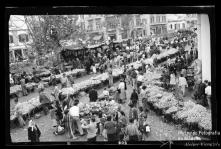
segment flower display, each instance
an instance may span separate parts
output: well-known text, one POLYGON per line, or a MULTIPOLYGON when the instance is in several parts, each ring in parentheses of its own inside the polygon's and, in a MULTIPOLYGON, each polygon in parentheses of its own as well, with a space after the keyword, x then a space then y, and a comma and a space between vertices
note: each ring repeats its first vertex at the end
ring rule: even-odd
POLYGON ((186 119, 186 120, 188 123, 192 123, 196 122, 198 123, 203 117, 207 116, 207 112, 206 108, 202 106, 197 104, 198 105, 195 105, 191 110, 190 108, 189 113, 191 113, 186 119))
MULTIPOLYGON (((66 75, 75 75, 80 72, 85 72, 85 69, 73 69, 75 70, 65 72, 66 75)), ((61 78, 63 74, 62 72, 61 74, 55 75, 56 78, 61 78)))
POLYGON ((70 94, 68 95, 72 94, 71 95, 75 93, 76 91, 74 88, 70 87, 66 88, 62 88, 61 91, 63 95, 67 95, 70 94))
POLYGON ((113 114, 114 113, 118 110, 118 106, 119 106, 117 102, 116 104, 116 102, 112 100, 113 101, 106 101, 94 102, 82 104, 80 106, 80 112, 82 116, 85 115, 90 114, 88 113, 92 113, 92 114, 101 112, 107 115, 109 114, 113 114))
POLYGON ((27 89, 31 89, 35 86, 37 86, 37 84, 33 82, 31 83, 27 83, 26 86, 27 89))
POLYGON ((143 83, 147 86, 148 94, 147 93, 148 98, 147 102, 151 103, 157 109, 161 109, 163 110, 165 114, 171 114, 174 119, 179 120, 177 119, 183 120, 187 123, 191 124, 196 123, 199 127, 204 129, 205 130, 210 130, 212 129, 211 116, 211 112, 207 111, 207 109, 201 105, 197 104, 190 100, 185 102, 182 102, 183 104, 182 108, 178 106, 178 100, 176 96, 171 93, 166 92, 160 87, 153 83, 159 83, 158 76, 156 76, 160 73, 156 72, 151 72, 145 76, 145 83, 143 83))
POLYGON ((157 56, 157 59, 161 59, 165 57, 167 57, 178 52, 178 50, 173 48, 174 49, 171 49, 162 53, 157 56))
POLYGON ((28 99, 28 103, 34 106, 35 107, 42 105, 41 104, 39 101, 39 96, 35 97, 37 98, 33 98, 29 100, 28 99))
POLYGON ((174 94, 170 94, 166 96, 165 94, 161 99, 160 99, 158 103, 155 103, 155 106, 160 109, 165 109, 176 105, 178 102, 173 95, 174 94))
POLYGON ((16 85, 11 87, 10 88, 10 94, 13 94, 19 92, 17 91, 22 91, 21 86, 22 85, 16 85))
POLYGON ((175 113, 179 110, 177 106, 175 105, 171 107, 165 111, 166 114, 170 114, 175 113))
POLYGON ((211 112, 207 112, 200 120, 198 124, 199 126, 200 127, 206 130, 212 130, 211 116, 211 112))

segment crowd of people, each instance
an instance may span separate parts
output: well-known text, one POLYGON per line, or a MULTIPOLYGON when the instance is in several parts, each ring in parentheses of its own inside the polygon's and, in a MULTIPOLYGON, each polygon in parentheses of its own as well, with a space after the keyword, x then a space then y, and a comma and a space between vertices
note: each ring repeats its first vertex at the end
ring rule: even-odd
MULTIPOLYGON (((180 52, 174 63, 173 64, 169 58, 166 65, 164 73, 167 86, 174 89, 178 86, 179 91, 181 91, 183 96, 185 95, 185 89, 188 85, 186 78, 186 69, 197 57, 197 51, 195 48, 191 35, 184 37, 180 35, 171 39, 164 38, 147 40, 147 43, 144 44, 144 40, 138 39, 132 45, 124 47, 119 47, 115 49, 110 47, 104 51, 94 51, 90 52, 85 56, 83 64, 77 59, 72 61, 75 66, 79 68, 85 68, 88 74, 101 72, 99 73, 107 72, 109 76, 109 82, 108 87, 103 90, 104 100, 114 100, 120 105, 117 112, 109 115, 102 114, 91 114, 89 118, 84 118, 80 117, 79 100, 75 95, 62 95, 59 91, 58 87, 52 81, 52 85, 56 87, 53 93, 55 100, 52 105, 52 109, 50 110, 51 118, 54 122, 53 127, 55 127, 54 134, 57 135, 67 134, 69 138, 76 139, 80 136, 87 134, 87 141, 91 143, 96 142, 97 135, 102 135, 104 139, 109 142, 117 142, 121 144, 134 141, 145 140, 145 136, 148 136, 150 129, 147 119, 148 107, 146 102, 147 87, 143 84, 146 71, 151 71, 154 66, 145 64, 144 59, 149 58, 159 50, 166 50, 172 48, 178 48, 180 52), (120 82, 114 94, 114 98, 110 98, 111 94, 110 91, 113 86, 113 68, 117 67, 124 67, 124 72, 121 76, 120 82), (140 61, 142 65, 141 69, 136 70, 132 64, 131 66, 125 65, 136 61, 140 61), (129 101, 129 107, 130 107, 128 116, 120 107, 129 101), (128 97, 126 92, 128 86, 132 86, 133 90, 129 98, 128 97), (191 45, 191 50, 186 52, 185 48, 186 44, 191 45)), ((196 98, 207 97, 209 106, 211 106, 211 82, 205 81, 206 85, 201 81, 195 84, 196 91, 194 95, 196 98)), ((30 142, 38 142, 41 134, 39 129, 33 119, 29 122, 30 124, 28 134, 30 142)), ((44 87, 39 92, 39 99, 42 104, 43 110, 45 114, 48 114, 48 106, 51 102, 47 98, 44 92, 44 87)), ((67 76, 64 72, 60 80, 62 88, 70 87, 74 82, 73 76, 67 76)), ((91 88, 88 93, 89 95, 89 102, 94 102, 98 101, 98 93, 95 88, 91 88)), ((24 91, 25 89, 24 78, 21 84, 24 91)), ((26 96, 26 91, 22 93, 26 96)), ((53 74, 51 77, 53 81, 53 74)))
MULTIPOLYGON (((211 84, 212 83, 207 80, 203 80, 205 81, 203 82, 201 77, 199 77, 201 72, 201 65, 198 63, 201 63, 199 59, 198 58, 198 51, 194 43, 190 43, 191 47, 189 51, 185 51, 185 50, 182 45, 180 48, 179 46, 180 50, 179 54, 175 59, 175 60, 168 59, 166 64, 164 66, 165 70, 163 72, 162 76, 162 80, 164 83, 163 85, 166 89, 171 90, 175 90, 175 91, 180 93, 182 97, 185 97, 187 92, 186 89, 190 90, 193 89, 193 99, 195 99, 197 103, 209 108, 210 110, 210 99, 211 93, 210 95, 211 90, 210 86, 211 84), (188 75, 188 71, 193 72, 188 75), (207 90, 210 90, 206 92, 206 87, 208 87, 207 90)), ((188 41, 187 43, 183 45, 189 44, 189 42, 188 41)), ((180 44, 180 41, 176 42, 180 44)))

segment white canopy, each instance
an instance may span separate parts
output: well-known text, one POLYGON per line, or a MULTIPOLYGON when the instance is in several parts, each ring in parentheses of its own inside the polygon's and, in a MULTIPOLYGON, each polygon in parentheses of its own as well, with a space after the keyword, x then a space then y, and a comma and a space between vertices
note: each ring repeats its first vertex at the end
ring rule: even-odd
POLYGON ((24 34, 28 34, 28 32, 26 31, 19 31, 18 30, 17 35, 24 34))

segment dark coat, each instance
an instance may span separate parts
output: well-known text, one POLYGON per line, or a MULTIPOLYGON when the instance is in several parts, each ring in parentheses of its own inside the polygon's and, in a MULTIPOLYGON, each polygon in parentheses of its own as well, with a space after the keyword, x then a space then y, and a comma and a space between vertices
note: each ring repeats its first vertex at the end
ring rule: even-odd
POLYGON ((39 142, 39 139, 41 135, 41 133, 38 127, 37 126, 37 125, 34 126, 38 129, 33 129, 33 132, 31 127, 28 128, 28 140, 30 140, 32 142, 39 142))
POLYGON ((138 101, 138 94, 136 92, 132 92, 130 100, 131 99, 132 101, 136 101, 134 102, 138 101))
POLYGON ((201 96, 205 95, 205 91, 206 85, 204 83, 200 83, 199 85, 198 92, 200 96, 201 96))
POLYGON ((93 89, 89 91, 89 97, 91 102, 95 102, 98 98, 98 94, 96 90, 93 89))

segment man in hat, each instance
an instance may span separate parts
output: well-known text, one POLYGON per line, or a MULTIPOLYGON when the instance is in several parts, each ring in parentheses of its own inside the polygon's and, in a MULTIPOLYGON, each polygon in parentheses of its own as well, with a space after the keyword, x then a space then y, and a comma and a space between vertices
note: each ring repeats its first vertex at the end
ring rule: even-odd
POLYGON ((89 96, 90 102, 96 102, 98 98, 98 94, 96 90, 93 88, 89 91, 89 96))
POLYGON ((112 72, 113 74, 112 70, 112 66, 111 64, 109 68, 108 68, 109 82, 109 84, 110 88, 113 84, 113 76, 112 72))
POLYGON ((68 87, 67 86, 68 80, 65 73, 64 72, 60 80, 61 82, 62 88, 68 87))
POLYGON ((140 93, 140 86, 142 85, 144 77, 142 72, 139 72, 138 76, 137 77, 137 85, 138 93, 140 93))
POLYGON ((137 74, 135 70, 136 69, 132 67, 131 75, 132 81, 132 85, 136 90, 137 86, 137 74))
POLYGON ((137 95, 136 89, 133 89, 133 91, 130 98, 132 103, 135 107, 137 107, 138 97, 138 93, 137 95))
POLYGON ((22 77, 22 79, 20 81, 23 94, 23 96, 27 96, 28 94, 26 86, 24 77, 22 77))

